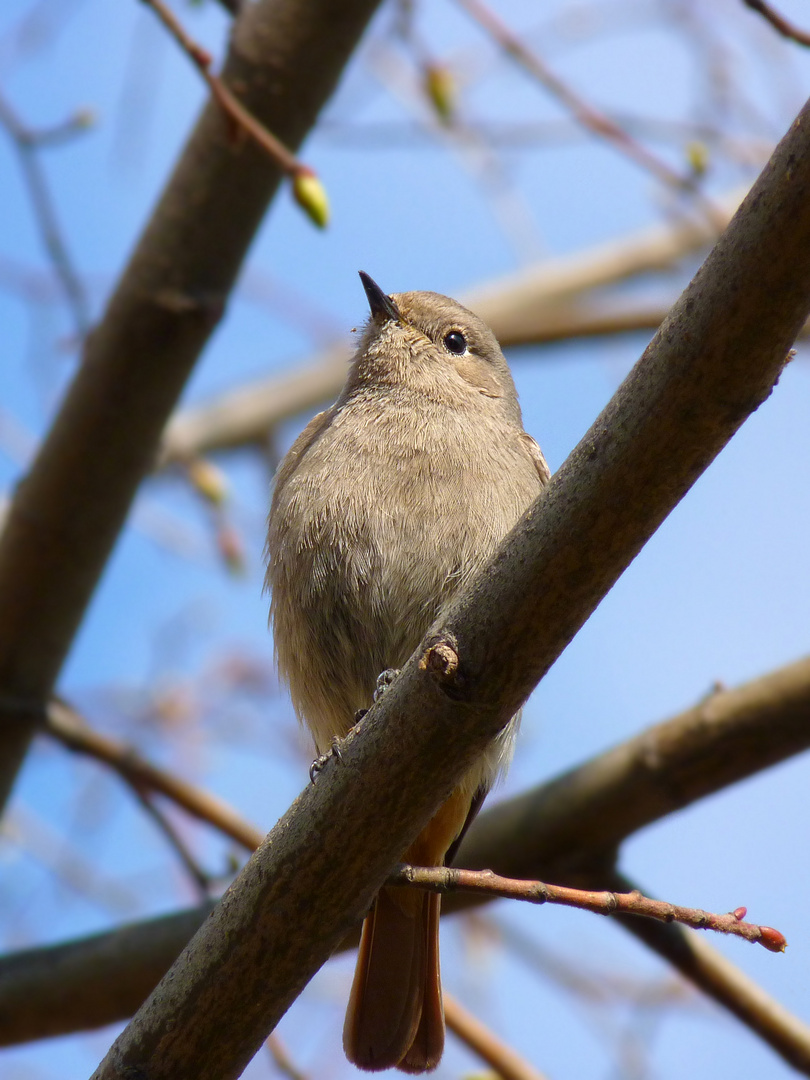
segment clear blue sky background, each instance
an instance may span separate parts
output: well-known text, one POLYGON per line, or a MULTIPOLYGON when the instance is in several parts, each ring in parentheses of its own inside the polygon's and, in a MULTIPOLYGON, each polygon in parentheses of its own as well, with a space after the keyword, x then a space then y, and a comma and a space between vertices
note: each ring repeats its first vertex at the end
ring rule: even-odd
MULTIPOLYGON (((365 300, 355 272, 365 268, 389 291, 425 288, 456 295, 534 259, 583 249, 660 220, 669 198, 647 174, 568 126, 555 140, 508 148, 498 156, 508 195, 498 202, 453 145, 416 127, 428 111, 379 79, 379 70, 413 79, 412 54, 389 36, 395 10, 386 5, 303 155, 320 173, 332 197, 333 223, 325 234, 313 229, 282 190, 252 250, 240 288, 187 390, 193 401, 305 358, 365 319, 365 300)), ((526 710, 518 756, 501 796, 533 785, 697 701, 718 680, 731 686, 798 658, 810 649, 808 538, 810 371, 802 349, 777 389, 665 523, 538 688, 526 710)), ((285 697, 225 699, 217 666, 226 655, 271 663, 260 555, 269 484, 264 463, 241 454, 224 462, 232 488, 231 516, 246 544, 247 572, 238 580, 223 571, 206 511, 181 480, 161 479, 148 484, 118 547, 64 673, 62 688, 94 721, 232 801, 250 819, 269 828, 306 781, 307 756, 285 697), (149 710, 155 685, 194 706, 161 727, 149 710), (180 553, 161 540, 170 523, 185 539, 180 553)), ((0 90, 31 127, 56 124, 81 106, 97 111, 95 128, 43 158, 66 237, 99 314, 204 97, 199 78, 142 5, 124 0, 6 0, 0 11, 0 90), (20 37, 20 25, 33 10, 37 32, 20 37)), ((500 949, 462 923, 444 928, 445 984, 550 1076, 787 1077, 790 1068, 732 1019, 688 992, 662 1010, 649 1005, 668 971, 612 923, 582 913, 501 905, 490 913, 605 989, 614 977, 642 991, 598 1010, 528 964, 529 947, 500 949)), ((759 144, 781 135, 810 89, 810 58, 781 40, 739 4, 659 3, 499 3, 494 6, 594 105, 659 120, 710 119, 759 144)), ((194 902, 194 893, 151 825, 114 780, 43 742, 28 761, 3 843, 0 903, 9 948, 55 941, 194 902)), ((729 939, 712 942, 797 1014, 810 1020, 810 933, 800 900, 809 890, 808 760, 802 756, 639 833, 622 851, 621 866, 646 889, 673 901, 722 911, 746 904, 752 919, 780 927, 791 944, 784 957, 729 939)), ((34 439, 42 434, 76 362, 64 304, 26 302, 12 286, 0 290, 0 483, 9 492, 21 471, 24 438, 12 437, 9 416, 34 439)), ((557 469, 645 346, 643 335, 524 351, 511 357, 527 426, 557 469)), ((428 6, 417 21, 421 38, 459 73, 462 119, 504 125, 563 122, 566 116, 544 91, 503 60, 457 7, 449 2, 428 6)), ((279 1029, 296 1063, 312 1075, 349 1074, 338 1047, 352 961, 343 957, 321 972, 279 1029)), ((48 279, 48 265, 11 144, 0 131, 0 280, 20 282, 14 267, 48 279)), ((115 1034, 110 1030, 0 1052, 0 1075, 20 1080, 88 1076, 115 1034)), ((211 1, 176 7, 195 37, 221 56, 228 18, 211 1)), ((712 152, 708 188, 719 193, 755 173, 731 167, 712 152)), ((201 831, 183 827, 206 866, 222 867, 227 848, 201 831)), ((451 1040, 439 1077, 478 1070, 478 1064, 451 1040)), ((676 167, 684 167, 687 136, 650 144, 676 167)), ((652 288, 674 296, 687 276, 679 273, 652 288)), ((278 439, 283 450, 306 418, 285 423, 278 439)), ((261 1055, 245 1074, 258 1079, 273 1070, 261 1055)), ((808 21, 799 0, 781 5, 785 14, 808 21)))

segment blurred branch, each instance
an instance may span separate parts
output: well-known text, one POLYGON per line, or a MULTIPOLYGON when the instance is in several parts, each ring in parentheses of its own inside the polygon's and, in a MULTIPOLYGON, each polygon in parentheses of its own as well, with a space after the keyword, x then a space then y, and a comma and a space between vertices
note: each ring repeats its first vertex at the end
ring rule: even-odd
POLYGON ((688 710, 645 731, 555 779, 513 799, 497 804, 479 817, 461 847, 455 862, 475 870, 508 864, 512 877, 559 877, 560 870, 572 871, 602 859, 636 831, 706 796, 810 748, 810 657, 733 689, 717 691, 688 710))
POLYGON ((91 757, 111 767, 139 794, 145 790, 160 793, 198 819, 206 822, 251 852, 260 844, 264 834, 244 820, 228 803, 213 794, 153 765, 138 755, 134 748, 100 733, 91 728, 76 711, 61 700, 55 700, 48 708, 45 731, 72 751, 91 757))
POLYGON ((492 10, 479 0, 456 0, 459 4, 499 46, 505 52, 531 76, 543 85, 572 115, 577 122, 596 136, 607 141, 627 157, 670 188, 691 194, 710 220, 718 221, 715 207, 703 193, 694 176, 677 172, 632 137, 614 120, 588 103, 553 72, 543 60, 523 43, 492 10))
POLYGON ((464 1008, 456 998, 443 992, 445 1017, 448 1028, 466 1045, 493 1069, 504 1080, 545 1080, 544 1075, 531 1065, 510 1046, 500 1039, 476 1017, 464 1008))
POLYGON ((305 1074, 299 1070, 292 1060, 284 1045, 275 1032, 269 1035, 265 1044, 277 1070, 290 1080, 306 1080, 305 1074))
MULTIPOLYGON (((0 696, 4 703, 0 733, 0 805, 5 801, 64 660, 143 476, 152 468, 162 430, 200 352, 217 323, 249 245, 280 180, 280 171, 256 145, 234 146, 218 104, 209 101, 101 321, 87 341, 84 356, 54 424, 24 482, 19 486, 0 541, 0 696)), ((244 106, 291 147, 298 147, 333 91, 344 66, 377 5, 377 0, 346 0, 336 21, 329 0, 259 0, 244 7, 234 24, 223 81, 239 87, 244 106)))
POLYGON ((211 900, 194 909, 120 927, 113 932, 99 934, 49 948, 34 948, 11 954, 0 965, 0 1045, 9 1045, 101 1026, 129 1017, 155 986, 175 957, 213 909, 215 901, 211 900))
POLYGON ((212 878, 197 861, 188 846, 170 820, 156 804, 150 795, 133 787, 134 794, 147 816, 151 818, 177 856, 183 868, 195 886, 200 897, 205 898, 211 890, 212 878))
POLYGON ((37 132, 25 126, 7 101, 0 95, 0 122, 14 145, 40 235, 71 312, 77 341, 81 343, 87 334, 90 324, 89 307, 84 288, 65 241, 52 196, 39 159, 39 150, 85 131, 88 125, 86 112, 80 112, 56 128, 37 132))
MULTIPOLYGON (((573 255, 543 261, 537 265, 473 289, 461 300, 489 324, 504 348, 572 336, 578 325, 582 333, 610 332, 611 324, 617 332, 628 329, 627 317, 622 324, 623 301, 594 299, 586 294, 645 274, 672 271, 678 262, 704 248, 716 237, 716 231, 705 223, 686 219, 644 230, 573 255)), ((337 395, 343 383, 350 352, 348 346, 335 346, 295 370, 247 383, 218 397, 210 403, 186 408, 172 416, 166 431, 160 461, 161 465, 217 450, 266 441, 269 430, 280 421, 314 408, 337 395)), ((724 213, 730 218, 742 197, 738 191, 723 199, 724 213)), ((654 315, 648 311, 640 321, 650 322, 661 313, 656 309, 654 315)))
POLYGON ((802 30, 787 20, 770 5, 763 0, 743 0, 744 4, 764 17, 779 34, 804 46, 810 47, 810 33, 802 30))

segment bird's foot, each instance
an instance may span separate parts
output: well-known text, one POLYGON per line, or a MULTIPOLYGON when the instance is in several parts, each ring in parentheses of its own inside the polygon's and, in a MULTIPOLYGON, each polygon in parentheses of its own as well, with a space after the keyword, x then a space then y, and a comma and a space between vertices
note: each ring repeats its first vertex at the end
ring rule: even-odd
POLYGON ((330 759, 333 758, 339 763, 341 762, 341 746, 342 740, 333 735, 329 750, 312 761, 309 772, 310 779, 311 783, 315 783, 316 778, 324 768, 330 759))
MULTIPOLYGON (((329 750, 315 759, 311 764, 309 772, 310 779, 313 784, 331 758, 335 758, 339 764, 341 760, 341 747, 344 740, 349 734, 355 733, 369 709, 359 709, 354 716, 354 724, 342 739, 333 735, 329 750)), ((374 703, 378 700, 388 688, 399 673, 399 669, 386 669, 377 677, 373 698, 374 703)))
POLYGON ((377 677, 375 689, 373 696, 373 702, 378 701, 400 673, 400 669, 389 668, 385 670, 377 677))

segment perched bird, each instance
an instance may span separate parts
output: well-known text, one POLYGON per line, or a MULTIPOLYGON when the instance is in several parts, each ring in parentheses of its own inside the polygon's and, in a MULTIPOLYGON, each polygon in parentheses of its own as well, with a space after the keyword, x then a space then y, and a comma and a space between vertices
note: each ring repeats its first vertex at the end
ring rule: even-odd
MULTIPOLYGON (((379 674, 403 666, 445 604, 476 574, 549 479, 549 469, 536 442, 524 431, 514 383, 495 336, 480 319, 452 299, 429 291, 386 295, 368 275, 361 273, 371 312, 338 400, 310 422, 279 466, 269 519, 267 582, 272 593, 271 616, 280 673, 288 683, 296 712, 312 732, 319 755, 352 727, 356 714, 370 706, 379 674)), ((365 921, 344 1030, 346 1057, 362 1069, 422 1072, 435 1068, 443 1052, 444 1026, 438 951, 439 894, 383 887, 365 921)), ((469 772, 404 854, 403 861, 422 866, 442 866, 511 754, 517 726, 514 718, 469 772)))

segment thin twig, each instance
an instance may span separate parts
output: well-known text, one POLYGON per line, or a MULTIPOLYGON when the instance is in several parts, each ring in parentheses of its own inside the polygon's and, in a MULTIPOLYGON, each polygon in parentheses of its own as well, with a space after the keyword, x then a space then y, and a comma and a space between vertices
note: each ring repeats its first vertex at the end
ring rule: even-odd
POLYGON ((49 706, 44 730, 71 750, 90 756, 112 767, 140 795, 146 789, 158 792, 173 801, 195 817, 212 825, 250 851, 256 850, 264 835, 237 814, 227 803, 216 796, 146 761, 131 747, 98 732, 91 728, 74 709, 61 700, 55 700, 49 706))
POLYGON ((540 904, 548 903, 573 907, 604 915, 629 914, 651 918, 668 923, 677 922, 695 929, 706 929, 741 937, 748 941, 759 943, 771 952, 783 952, 787 944, 783 934, 774 928, 745 922, 746 908, 741 907, 727 914, 717 914, 647 898, 635 889, 626 893, 584 890, 532 881, 502 877, 489 870, 467 870, 448 867, 418 867, 402 864, 387 880, 388 885, 412 885, 439 893, 446 893, 460 890, 540 904))
POLYGON ((0 96, 0 122, 14 145, 41 237, 72 314, 77 338, 82 341, 90 327, 89 306, 84 288, 65 241, 48 184, 38 156, 39 150, 87 127, 86 123, 78 122, 76 117, 55 128, 38 133, 24 125, 8 102, 0 96))
POLYGON ((306 1080, 306 1076, 295 1064, 290 1057, 285 1046, 276 1033, 272 1032, 266 1040, 265 1044, 277 1070, 289 1080, 306 1080))
POLYGON ((208 85, 213 96, 227 116, 240 128, 252 137, 270 156, 288 177, 293 177, 303 172, 309 172, 308 167, 299 162, 289 149, 248 111, 221 80, 211 70, 212 56, 191 38, 175 16, 161 0, 142 0, 157 16, 198 70, 208 85))
POLYGON ((173 824, 153 800, 151 796, 134 785, 131 785, 133 792, 144 811, 155 823, 178 857, 182 865, 194 883, 202 900, 210 894, 211 876, 199 864, 173 824))
POLYGON ((704 210, 713 218, 717 212, 703 193, 692 175, 678 172, 634 139, 614 120, 587 102, 550 69, 546 63, 523 43, 495 13, 479 0, 456 0, 459 4, 512 59, 537 80, 569 111, 580 125, 613 145, 623 154, 668 186, 676 190, 689 193, 699 200, 704 210))
POLYGON ((810 47, 810 33, 802 30, 790 22, 763 0, 742 0, 745 5, 765 18, 779 34, 804 46, 810 47))
POLYGON ((445 1017, 448 1028, 475 1053, 483 1060, 504 1080, 545 1080, 544 1074, 540 1072, 459 1003, 457 999, 444 992, 443 997, 445 1017))

